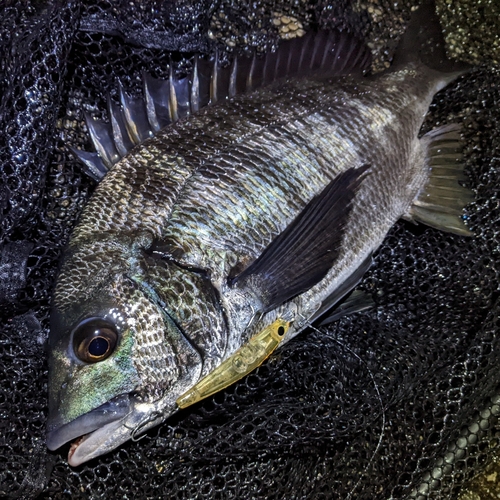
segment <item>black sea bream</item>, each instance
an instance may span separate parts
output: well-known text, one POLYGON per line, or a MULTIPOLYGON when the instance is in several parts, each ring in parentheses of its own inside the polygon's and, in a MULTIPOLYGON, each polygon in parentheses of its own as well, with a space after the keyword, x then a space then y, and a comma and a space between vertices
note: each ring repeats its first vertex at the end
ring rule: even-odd
POLYGON ((329 312, 358 283, 371 262, 372 255, 396 221, 402 217, 460 234, 468 234, 461 211, 472 195, 457 182, 462 178, 459 125, 449 124, 418 138, 420 128, 434 94, 463 73, 464 67, 445 59, 436 16, 428 5, 414 16, 390 71, 374 76, 362 76, 370 61, 367 49, 348 34, 318 32, 283 44, 278 51, 261 59, 236 59, 228 69, 198 61, 188 79, 163 82, 145 77, 145 103, 122 94, 122 108, 110 103, 111 128, 89 119, 88 123, 99 154, 78 152, 94 177, 103 177, 84 211, 68 245, 54 295, 50 344, 50 406, 48 445, 53 450, 74 439, 68 462, 74 466, 114 449, 132 437, 164 421, 176 411, 231 384, 261 363, 274 349, 329 312))

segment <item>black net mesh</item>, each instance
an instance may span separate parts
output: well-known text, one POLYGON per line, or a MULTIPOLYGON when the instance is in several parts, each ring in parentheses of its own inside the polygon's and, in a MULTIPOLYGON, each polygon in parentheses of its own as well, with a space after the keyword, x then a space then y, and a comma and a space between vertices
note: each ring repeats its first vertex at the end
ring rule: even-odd
POLYGON ((141 439, 73 470, 66 463, 67 448, 52 454, 45 449, 47 374, 45 344, 48 332, 48 306, 59 257, 76 219, 96 184, 83 175, 66 145, 91 149, 83 121, 83 109, 104 117, 106 94, 116 95, 118 79, 138 93, 143 69, 158 77, 166 76, 170 55, 180 60, 183 53, 208 53, 219 47, 223 54, 248 50, 264 51, 295 32, 314 26, 348 28, 364 36, 376 55, 374 64, 379 70, 387 64, 417 1, 271 1, 109 1, 42 2, 3 2, 0 20, 0 207, 2 211, 0 258, 0 497, 15 498, 223 498, 316 499, 347 498, 456 498, 465 484, 497 455, 500 407, 499 272, 500 101, 499 74, 500 44, 499 3, 462 0, 440 5, 451 51, 478 65, 474 71, 436 96, 424 129, 452 120, 464 123, 467 169, 477 199, 470 209, 470 224, 477 236, 468 239, 398 222, 376 255, 376 264, 367 274, 361 286, 376 297, 376 308, 341 320, 330 328, 304 332, 245 380, 191 409, 185 410, 141 439))

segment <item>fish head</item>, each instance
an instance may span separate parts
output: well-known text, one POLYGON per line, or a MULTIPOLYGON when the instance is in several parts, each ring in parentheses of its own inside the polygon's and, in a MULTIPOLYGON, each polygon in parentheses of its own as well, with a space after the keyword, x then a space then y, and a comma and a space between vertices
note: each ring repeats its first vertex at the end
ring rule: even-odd
POLYGON ((112 258, 101 255, 97 248, 78 251, 65 261, 56 288, 51 318, 49 365, 49 413, 47 439, 47 447, 53 451, 68 442, 74 441, 69 451, 68 462, 75 466, 108 452, 140 433, 158 424, 177 410, 175 400, 198 380, 202 364, 200 356, 173 321, 138 282, 131 259, 123 259, 120 254, 112 258))

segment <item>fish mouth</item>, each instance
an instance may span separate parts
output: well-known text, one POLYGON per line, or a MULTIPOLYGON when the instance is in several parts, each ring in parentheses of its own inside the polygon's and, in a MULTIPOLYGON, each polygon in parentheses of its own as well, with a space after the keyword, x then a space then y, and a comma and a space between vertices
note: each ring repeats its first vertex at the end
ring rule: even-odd
POLYGON ((132 398, 128 394, 119 396, 66 424, 61 423, 59 418, 49 422, 47 436, 47 447, 52 451, 73 440, 68 455, 68 461, 70 465, 75 466, 110 451, 129 439, 134 430, 133 426, 126 425, 134 422, 128 422, 134 405, 132 398))

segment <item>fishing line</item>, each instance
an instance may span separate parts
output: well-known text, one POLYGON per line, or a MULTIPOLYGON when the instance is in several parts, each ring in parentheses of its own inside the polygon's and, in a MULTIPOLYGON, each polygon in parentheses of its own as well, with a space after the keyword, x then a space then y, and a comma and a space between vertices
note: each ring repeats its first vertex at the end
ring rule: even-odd
MULTIPOLYGON (((360 477, 347 496, 346 499, 350 499, 361 481, 364 474, 366 473, 373 462, 378 452, 381 447, 385 432, 386 422, 386 418, 385 409, 378 384, 371 369, 366 361, 362 359, 359 355, 346 345, 341 343, 337 338, 329 337, 354 356, 359 362, 365 366, 373 383, 378 400, 379 401, 382 414, 382 427, 376 447, 365 468, 360 474, 360 477)), ((307 326, 321 335, 322 333, 319 329, 310 324, 307 326)))

